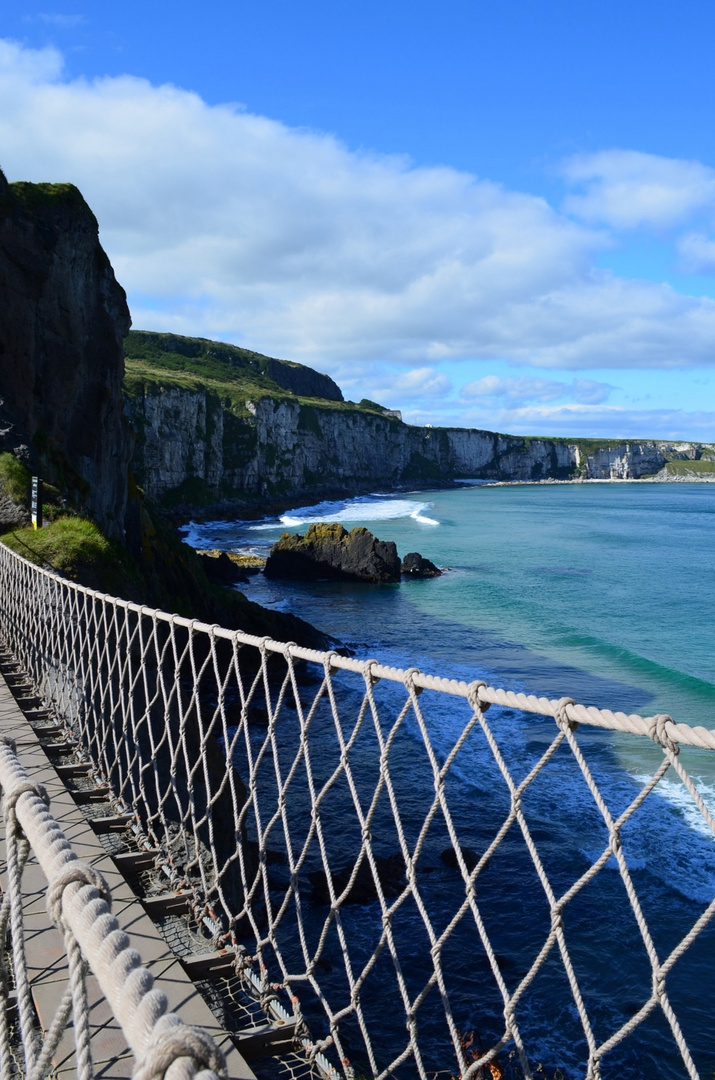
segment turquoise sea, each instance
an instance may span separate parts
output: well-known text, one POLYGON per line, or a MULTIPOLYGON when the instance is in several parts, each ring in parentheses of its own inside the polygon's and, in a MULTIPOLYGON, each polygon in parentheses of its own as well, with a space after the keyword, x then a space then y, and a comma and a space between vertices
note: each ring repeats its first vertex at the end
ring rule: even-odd
MULTIPOLYGON (((715 484, 598 483, 491 486, 476 484, 456 489, 395 495, 379 493, 343 502, 296 508, 278 520, 187 525, 184 537, 193 545, 264 553, 283 531, 303 531, 311 521, 342 521, 347 528, 364 524, 382 539, 396 541, 401 556, 415 549, 450 571, 438 579, 383 586, 268 581, 260 574, 242 588, 253 600, 301 615, 362 655, 451 677, 486 680, 493 685, 645 715, 664 712, 683 722, 715 729, 715 484)), ((661 956, 674 947, 674 919, 686 930, 715 896, 715 844, 678 779, 666 779, 647 805, 632 840, 631 854, 661 956)), ((715 932, 706 931, 674 977, 680 1016, 703 1076, 715 1075, 715 1043, 707 1013, 714 989, 715 932)), ((589 956, 592 910, 582 924, 584 963, 591 964, 594 986, 603 985, 602 1016, 636 1009, 648 973, 621 940, 606 959, 589 956)), ((687 1076, 662 1020, 656 1020, 604 1062, 603 1077, 687 1076)), ((609 736, 595 747, 602 791, 617 804, 656 766, 658 751, 646 740, 609 736)), ((564 1046, 548 1029, 550 1012, 561 1009, 555 988, 553 1002, 535 1008, 533 1020, 543 1059, 568 1077, 579 1077, 583 1050, 577 1039, 564 1046)), ((715 754, 685 748, 681 756, 710 809, 715 811, 715 754)), ((578 777, 562 774, 559 800, 576 813, 592 801, 578 777)), ((575 860, 594 857, 595 839, 586 831, 577 838, 575 860)), ((517 741, 530 737, 518 717, 507 717, 517 741)), ((482 1014, 492 1008, 498 1030, 499 1002, 481 1002, 482 1014)), ((467 780, 464 792, 466 818, 471 797, 467 780)), ((449 716, 444 714, 444 738, 449 742, 449 716)), ((614 902, 623 903, 614 883, 614 902)))
POLYGON ((282 531, 303 532, 309 521, 342 521, 347 528, 364 524, 383 539, 396 541, 400 555, 416 550, 452 572, 436 580, 392 586, 290 585, 256 577, 246 590, 253 600, 300 614, 337 638, 433 671, 459 666, 498 684, 556 696, 569 695, 590 704, 646 713, 667 712, 679 721, 715 727, 715 484, 592 483, 473 487, 400 496, 379 495, 297 509, 277 520, 257 523, 211 523, 186 529, 189 543, 265 553, 282 531))

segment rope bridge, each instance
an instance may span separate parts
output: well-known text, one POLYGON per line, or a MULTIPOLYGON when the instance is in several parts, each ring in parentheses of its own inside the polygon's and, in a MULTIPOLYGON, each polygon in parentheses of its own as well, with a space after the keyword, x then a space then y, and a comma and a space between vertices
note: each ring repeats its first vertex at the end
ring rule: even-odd
POLYGON ((16 656, 91 770, 154 850, 163 874, 190 899, 195 924, 236 954, 236 966, 267 1008, 279 1008, 295 1021, 296 1041, 316 1073, 331 1076, 505 1078, 542 1075, 599 1078, 649 1075, 710 1077, 715 1069, 715 1048, 705 1016, 690 1001, 713 994, 710 925, 715 908, 715 824, 694 774, 712 769, 715 732, 657 716, 646 718, 423 674, 210 626, 94 592, 34 566, 0 545, 0 640, 16 656), (689 888, 686 845, 696 851, 700 878, 689 888), (620 758, 638 761, 637 773, 620 767, 620 758), (664 911, 665 880, 673 882, 664 911))
MULTIPOLYGON (((2 789, 7 859, 7 888, 0 911, 0 941, 4 953, 7 928, 11 929, 13 971, 25 1076, 30 1080, 40 1080, 51 1071, 54 1055, 71 1016, 75 1027, 77 1074, 79 1080, 89 1080, 93 1076, 90 1031, 90 1013, 85 978, 87 969, 83 956, 91 957, 93 969, 136 1058, 133 1080, 218 1080, 226 1075, 225 1057, 203 1030, 185 1025, 177 1015, 169 1011, 167 1000, 111 913, 111 893, 99 871, 79 859, 48 808, 50 801, 45 787, 33 783, 18 760, 14 741, 5 735, 0 740, 0 785, 2 789), (69 976, 67 988, 44 1039, 38 1031, 27 968, 21 875, 32 847, 47 880, 47 908, 53 922, 65 937, 69 976)), ((18 1072, 10 1022, 8 973, 0 956, 0 1075, 7 1079, 18 1072)))

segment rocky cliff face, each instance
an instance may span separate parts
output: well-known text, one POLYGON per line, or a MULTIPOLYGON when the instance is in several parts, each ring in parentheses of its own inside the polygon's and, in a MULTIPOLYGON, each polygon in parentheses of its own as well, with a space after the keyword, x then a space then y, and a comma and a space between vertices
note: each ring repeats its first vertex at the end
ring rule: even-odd
POLYGON ((131 324, 125 296, 99 243, 97 222, 78 190, 71 185, 9 184, 0 172, 0 434, 0 448, 15 452, 52 482, 60 484, 82 510, 94 518, 106 534, 122 539, 127 496, 127 476, 131 444, 122 414, 123 338, 131 324))
POLYGON ((129 414, 138 432, 135 468, 148 496, 159 502, 189 505, 212 504, 246 495, 290 498, 365 491, 377 487, 423 486, 469 478, 528 481, 552 478, 635 479, 656 474, 670 458, 700 458, 706 448, 698 444, 566 441, 509 436, 481 430, 411 427, 386 413, 342 406, 333 408, 328 401, 309 402, 265 396, 256 402, 248 401, 243 416, 225 407, 217 393, 156 385, 128 403, 129 414))

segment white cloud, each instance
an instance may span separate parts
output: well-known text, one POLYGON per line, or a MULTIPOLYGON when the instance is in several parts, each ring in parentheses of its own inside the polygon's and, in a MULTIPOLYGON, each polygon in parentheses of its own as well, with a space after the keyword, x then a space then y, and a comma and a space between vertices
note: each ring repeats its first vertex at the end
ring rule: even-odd
POLYGON ((715 273, 715 240, 699 233, 689 233, 678 239, 678 253, 683 271, 690 273, 715 273))
POLYGON ((715 207, 715 171, 697 161, 675 159, 628 150, 615 149, 574 156, 564 163, 561 172, 569 183, 583 187, 582 193, 569 195, 564 204, 565 211, 591 223, 602 223, 621 229, 649 226, 657 228, 670 227, 688 219, 692 214, 706 207, 715 207))
MULTIPOLYGON (((661 409, 631 409, 607 405, 571 404, 560 405, 538 405, 498 408, 489 407, 464 410, 449 421, 467 426, 509 432, 515 434, 573 437, 598 437, 626 439, 647 439, 712 441, 715 424, 715 411, 692 411, 661 409)), ((425 422, 415 416, 413 423, 425 422)))
MULTIPOLYGON (((64 79, 60 55, 53 50, 33 51, 0 40, 0 162, 11 179, 72 180, 79 185, 100 221, 103 242, 128 293, 136 326, 217 337, 312 364, 336 374, 403 365, 411 372, 435 369, 446 359, 498 360, 553 369, 684 367, 715 364, 715 301, 681 295, 665 285, 621 279, 594 269, 594 255, 610 242, 606 235, 557 213, 545 201, 448 168, 419 168, 402 158, 351 151, 330 135, 295 129, 231 106, 209 106, 194 93, 128 76, 91 81, 64 79)), ((710 171, 694 163, 674 163, 675 171, 692 168, 692 190, 709 191, 710 171)), ((405 384, 404 390, 425 398, 448 392, 437 376, 425 375, 422 389, 405 384)), ((649 211, 661 220, 675 211, 649 211)))
POLYGON ((461 392, 466 401, 484 399, 501 400, 510 404, 530 402, 546 403, 569 398, 583 404, 599 404, 607 400, 613 387, 605 383, 584 379, 575 379, 570 384, 554 380, 527 376, 509 377, 501 377, 490 375, 464 385, 461 392))
POLYGON ((452 390, 451 381, 443 374, 430 367, 421 367, 405 371, 399 370, 390 373, 374 374, 370 380, 371 393, 381 395, 388 395, 393 400, 407 401, 417 399, 442 398, 452 390))

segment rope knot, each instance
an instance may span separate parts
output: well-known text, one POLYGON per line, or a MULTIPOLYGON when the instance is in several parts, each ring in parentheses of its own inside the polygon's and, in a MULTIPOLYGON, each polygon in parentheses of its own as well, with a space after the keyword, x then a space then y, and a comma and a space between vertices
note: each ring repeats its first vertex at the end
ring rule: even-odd
POLYGON ((418 697, 422 692, 422 688, 416 686, 414 680, 416 675, 421 674, 420 669, 416 667, 411 667, 404 672, 404 684, 410 694, 418 697))
POLYGON ((162 1080, 167 1070, 175 1060, 182 1057, 192 1059, 198 1072, 204 1069, 209 1069, 221 1077, 227 1077, 227 1068, 224 1055, 208 1034, 199 1028, 181 1023, 161 1032, 150 1046, 137 1064, 133 1076, 133 1080, 162 1080))
POLYGON ((680 748, 678 743, 673 741, 667 733, 666 726, 669 723, 674 724, 671 716, 667 714, 658 714, 650 719, 648 734, 652 740, 663 749, 669 751, 674 754, 678 754, 680 748))
POLYGON ((265 661, 267 653, 267 643, 272 640, 269 635, 265 635, 257 644, 257 648, 261 655, 263 661, 265 661))
POLYGON ((35 784, 30 781, 23 781, 4 794, 4 808, 6 816, 14 815, 17 802, 22 795, 28 793, 34 794, 42 800, 48 808, 50 804, 50 798, 46 789, 42 784, 35 784))
POLYGON ((568 697, 563 697, 558 702, 555 709, 555 719, 558 726, 564 734, 568 731, 576 731, 579 725, 578 722, 570 719, 567 714, 568 707, 576 704, 575 699, 568 697))
POLYGON ((308 1061, 312 1064, 319 1053, 323 1053, 329 1049, 333 1045, 334 1041, 333 1035, 329 1034, 325 1039, 314 1042, 307 1048, 305 1050, 308 1061))
POLYGON ((468 689, 468 701, 474 712, 484 714, 488 709, 491 703, 484 701, 480 701, 479 694, 479 690, 487 688, 487 683, 483 680, 475 680, 470 685, 468 689))
POLYGON ((281 652, 285 659, 289 665, 292 660, 292 649, 297 647, 295 642, 291 641, 292 642, 283 643, 282 645, 281 652))
POLYGON ((660 969, 654 969, 653 974, 653 993, 661 1003, 666 993, 666 981, 664 975, 660 969))
POLYGON ((378 666, 378 661, 374 659, 368 659, 363 662, 362 667, 362 675, 368 687, 373 687, 380 681, 380 677, 374 674, 374 668, 378 666))
POLYGON ((63 914, 63 906, 64 890, 70 883, 77 882, 94 887, 111 910, 111 894, 109 886, 101 873, 87 864, 79 860, 73 860, 61 870, 47 888, 46 897, 46 904, 48 913, 54 924, 65 931, 65 924, 63 914))
POLYGON ((336 650, 329 650, 324 655, 323 662, 326 678, 330 678, 333 660, 338 654, 336 650))

